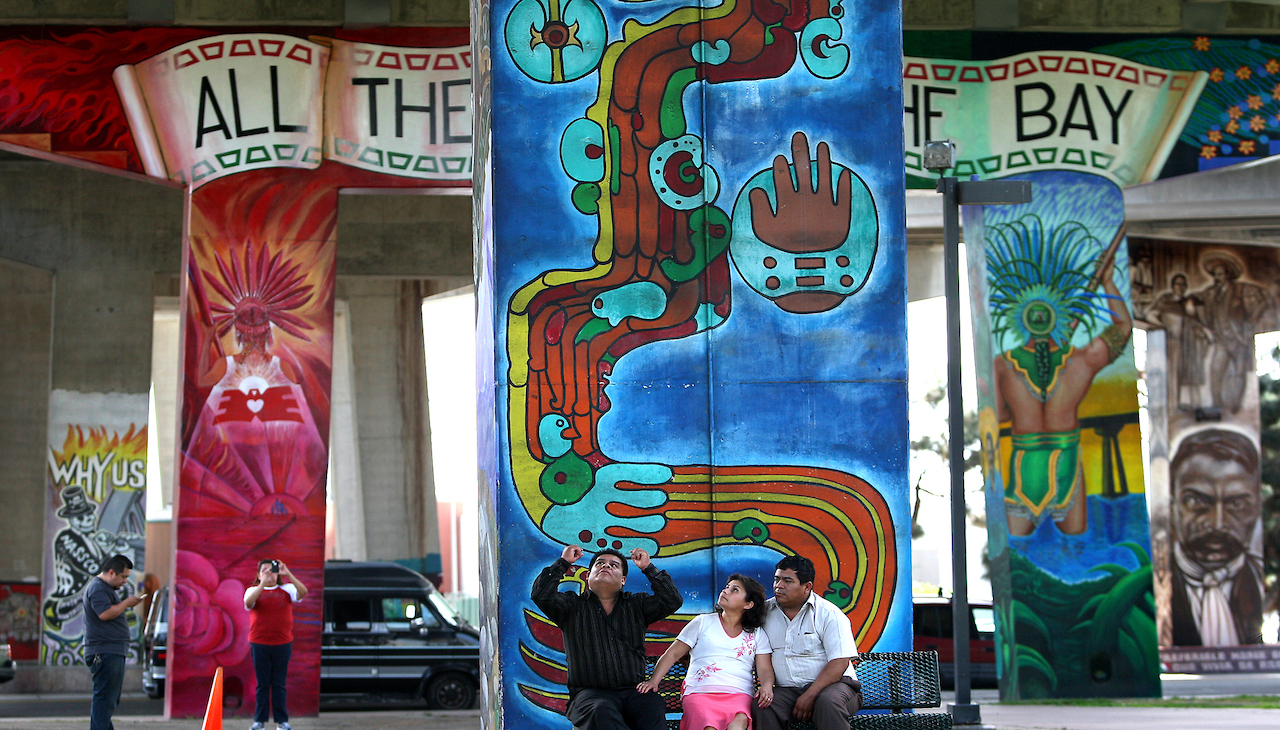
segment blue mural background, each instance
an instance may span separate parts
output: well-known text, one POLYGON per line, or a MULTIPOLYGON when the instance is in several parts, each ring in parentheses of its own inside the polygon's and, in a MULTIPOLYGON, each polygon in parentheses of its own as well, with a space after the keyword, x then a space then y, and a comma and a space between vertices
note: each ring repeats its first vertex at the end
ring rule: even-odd
MULTIPOLYGON (((865 480, 884 498, 891 520, 887 537, 897 565, 877 642, 861 650, 907 650, 911 641, 906 415, 905 247, 901 145, 901 30, 898 4, 879 1, 844 9, 838 2, 826 9, 834 17, 838 9, 850 62, 835 79, 818 78, 798 58, 774 79, 692 83, 681 95, 688 132, 703 139, 706 163, 719 179, 718 207, 730 213, 741 188, 782 154, 790 160, 792 134, 803 131, 812 157, 818 141, 829 143, 832 162, 856 171, 875 201, 878 230, 873 266, 866 284, 832 309, 807 315, 785 311, 747 285, 736 268, 729 267, 729 300, 733 303, 725 321, 710 329, 644 345, 616 359, 605 390, 610 405, 598 424, 599 451, 611 462, 687 466, 792 468, 798 472, 831 469, 865 480)), ((512 358, 524 358, 514 320, 503 311, 531 282, 556 278, 547 272, 591 269, 598 239, 609 239, 600 217, 575 210, 574 187, 560 153, 562 132, 593 105, 607 81, 598 73, 559 83, 534 82, 504 45, 501 30, 516 3, 498 2, 488 8, 494 43, 491 53, 491 210, 492 238, 481 243, 493 275, 481 312, 496 329, 495 385, 497 477, 491 516, 497 560, 489 566, 498 615, 493 659, 501 666, 500 704, 504 723, 561 725, 564 719, 522 697, 522 687, 562 693, 521 656, 521 643, 544 659, 564 660, 529 627, 529 587, 538 570, 554 561, 564 546, 540 530, 521 498, 510 454, 524 446, 512 433, 512 358)), ((706 612, 728 573, 743 572, 768 584, 780 551, 752 544, 727 544, 722 540, 714 548, 654 558, 655 565, 670 572, 686 598, 682 616, 706 612)), ((685 6, 679 3, 599 3, 611 43, 627 18, 650 24, 685 6)), ((627 590, 648 590, 647 579, 633 570, 627 590)), ((706 539, 710 541, 716 519, 708 514, 706 539)), ((661 486, 678 499, 682 485, 661 486)), ((805 495, 799 483, 782 497, 805 495)))

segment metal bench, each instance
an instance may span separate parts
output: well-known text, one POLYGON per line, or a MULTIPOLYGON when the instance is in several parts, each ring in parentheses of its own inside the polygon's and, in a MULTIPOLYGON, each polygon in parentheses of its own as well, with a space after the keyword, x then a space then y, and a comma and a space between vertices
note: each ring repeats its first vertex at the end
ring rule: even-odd
MULTIPOLYGON (((941 703, 940 684, 937 652, 863 653, 856 670, 862 687, 862 710, 889 710, 891 714, 872 714, 860 712, 850 719, 851 730, 877 730, 881 728, 907 728, 919 730, 951 730, 953 717, 945 712, 931 713, 903 712, 907 710, 939 707, 941 703)), ((680 712, 680 694, 676 692, 663 695, 669 712, 680 712)), ((811 722, 788 722, 787 730, 816 730, 811 722)), ((677 680, 683 677, 686 667, 676 664, 667 677, 677 680)), ((678 730, 679 720, 668 720, 668 730, 678 730)))
MULTIPOLYGON (((924 730, 949 730, 952 726, 952 716, 947 713, 904 713, 906 709, 938 708, 941 703, 940 684, 937 652, 919 652, 867 653, 861 655, 857 670, 858 678, 862 685, 862 710, 890 710, 892 714, 858 714, 852 717, 850 723, 851 730, 866 730, 884 728, 910 728, 924 730)), ((801 730, 800 724, 792 723, 792 730, 801 730)), ((812 726, 805 722, 806 730, 812 730, 812 726)))

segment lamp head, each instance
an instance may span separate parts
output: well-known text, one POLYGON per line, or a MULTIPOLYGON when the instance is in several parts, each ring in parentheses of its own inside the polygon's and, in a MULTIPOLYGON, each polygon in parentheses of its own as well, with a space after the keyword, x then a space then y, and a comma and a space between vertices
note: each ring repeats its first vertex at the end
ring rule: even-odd
POLYGON ((926 141, 924 148, 923 165, 926 169, 934 172, 941 173, 947 169, 954 167, 955 161, 955 144, 949 140, 936 140, 934 141, 926 141))

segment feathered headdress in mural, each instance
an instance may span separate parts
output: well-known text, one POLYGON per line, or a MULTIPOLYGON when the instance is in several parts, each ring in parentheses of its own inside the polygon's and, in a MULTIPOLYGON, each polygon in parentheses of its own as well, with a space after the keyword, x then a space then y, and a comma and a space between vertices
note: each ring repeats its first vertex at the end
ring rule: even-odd
POLYGON ((253 244, 245 246, 242 262, 234 253, 229 256, 230 266, 220 257, 216 258, 219 276, 207 270, 202 273, 209 286, 225 300, 226 304, 210 302, 211 318, 220 338, 234 327, 237 341, 242 346, 251 342, 264 346, 271 344, 271 324, 299 339, 307 339, 302 330, 313 329, 304 320, 289 312, 307 303, 314 287, 304 284, 305 276, 299 273, 302 264, 282 263, 283 251, 268 259, 265 245, 254 254, 253 244))
POLYGON ((1005 349, 1004 338, 1011 333, 1017 335, 1019 345, 1034 339, 1051 339, 1064 347, 1069 341, 1078 322, 1091 332, 1099 318, 1107 316, 1107 295, 1092 290, 1091 266, 1104 247, 1082 224, 1072 221, 1051 229, 1037 216, 1032 214, 1011 222, 987 227, 987 256, 992 332, 999 347, 1005 349))

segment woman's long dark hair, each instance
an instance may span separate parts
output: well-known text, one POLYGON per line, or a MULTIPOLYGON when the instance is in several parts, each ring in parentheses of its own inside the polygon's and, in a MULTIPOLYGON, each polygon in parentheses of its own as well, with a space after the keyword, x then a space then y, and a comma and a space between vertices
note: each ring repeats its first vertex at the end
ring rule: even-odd
MULTIPOLYGON (((753 631, 761 627, 764 623, 766 598, 763 586, 755 580, 742 574, 734 573, 727 579, 726 584, 736 581, 745 589, 747 601, 753 604, 750 608, 744 610, 741 621, 743 628, 749 631, 753 631)), ((720 613, 721 609, 717 604, 716 611, 720 613)))

